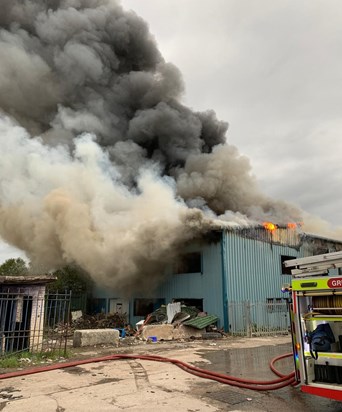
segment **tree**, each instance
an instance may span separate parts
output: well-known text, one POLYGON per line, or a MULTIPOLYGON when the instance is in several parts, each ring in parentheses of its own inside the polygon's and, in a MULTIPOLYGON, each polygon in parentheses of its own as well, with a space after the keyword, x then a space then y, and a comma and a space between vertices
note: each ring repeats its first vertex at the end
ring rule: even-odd
POLYGON ((25 261, 21 258, 9 258, 11 259, 7 259, 4 263, 0 265, 0 275, 3 276, 19 276, 28 274, 29 269, 25 261))
POLYGON ((81 270, 74 266, 66 266, 52 273, 58 278, 48 286, 49 291, 56 292, 63 292, 66 290, 72 291, 74 295, 81 294, 79 295, 86 293, 90 288, 91 283, 88 276, 81 270))

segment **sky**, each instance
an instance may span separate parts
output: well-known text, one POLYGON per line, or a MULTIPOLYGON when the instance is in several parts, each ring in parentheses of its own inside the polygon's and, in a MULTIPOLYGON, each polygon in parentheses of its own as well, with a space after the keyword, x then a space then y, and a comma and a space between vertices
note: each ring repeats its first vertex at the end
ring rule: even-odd
POLYGON ((335 225, 342 225, 342 192, 340 185, 342 178, 341 160, 342 150, 342 119, 340 115, 342 91, 342 9, 340 1, 326 0, 319 1, 217 0, 123 0, 122 5, 127 9, 132 9, 147 21, 165 59, 175 64, 183 74, 186 91, 184 97, 184 102, 195 110, 214 109, 218 118, 229 122, 227 140, 249 158, 255 175, 263 191, 273 197, 293 203, 335 225))
MULTIPOLYGON (((339 186, 342 175, 340 164, 342 141, 339 137, 342 126, 340 114, 342 91, 340 86, 342 74, 342 9, 339 1, 328 0, 314 1, 217 0, 121 0, 124 9, 131 9, 147 21, 164 58, 177 66, 183 74, 185 89, 183 102, 195 110, 214 109, 219 119, 229 122, 228 142, 249 158, 253 171, 263 192, 275 198, 290 202, 336 226, 342 225, 342 194, 339 186)), ((0 262, 24 254, 4 244, 0 249, 0 262)))

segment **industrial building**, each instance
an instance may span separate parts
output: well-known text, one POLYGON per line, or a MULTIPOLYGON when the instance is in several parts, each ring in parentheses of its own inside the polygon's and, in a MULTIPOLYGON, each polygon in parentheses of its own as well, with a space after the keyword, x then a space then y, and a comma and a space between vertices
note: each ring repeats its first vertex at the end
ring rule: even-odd
MULTIPOLYGON (((283 227, 265 224, 257 226, 240 228, 224 228, 210 232, 201 240, 188 245, 186 251, 174 265, 168 269, 168 275, 165 282, 151 295, 136 296, 130 300, 121 298, 106 290, 97 289, 93 290, 93 298, 98 311, 126 313, 128 322, 134 325, 163 304, 180 301, 189 306, 195 306, 202 311, 219 316, 218 327, 226 331, 238 331, 240 323, 246 320, 245 305, 247 301, 249 305, 264 304, 263 309, 269 308, 269 312, 277 312, 277 304, 281 305, 289 298, 281 292, 282 284, 290 283, 291 275, 289 269, 284 266, 283 262, 292 258, 303 257, 342 250, 342 242, 312 235, 303 232, 300 227, 289 225, 283 227)), ((256 314, 256 319, 249 320, 257 324, 262 322, 256 314)), ((277 329, 278 316, 274 321, 277 329)))

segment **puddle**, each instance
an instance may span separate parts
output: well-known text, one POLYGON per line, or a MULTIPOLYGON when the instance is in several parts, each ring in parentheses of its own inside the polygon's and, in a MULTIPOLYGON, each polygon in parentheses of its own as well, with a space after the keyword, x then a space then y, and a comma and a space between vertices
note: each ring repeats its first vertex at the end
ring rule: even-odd
MULTIPOLYGON (((226 348, 216 351, 201 349, 195 353, 210 362, 196 362, 196 366, 212 371, 222 373, 241 378, 248 378, 258 380, 272 380, 278 378, 269 367, 270 361, 274 358, 281 355, 292 352, 292 348, 291 344, 284 344, 275 346, 263 346, 251 348, 226 348)), ((250 407, 245 410, 264 410, 282 412, 293 410, 298 410, 314 412, 342 412, 342 407, 340 402, 304 393, 297 387, 288 386, 278 390, 263 392, 248 390, 248 398, 251 393, 250 407)), ((209 392, 207 392, 205 396, 230 405, 241 404, 247 400, 246 392, 242 394, 242 390, 231 386, 227 385, 222 389, 216 388, 209 392)), ((293 357, 280 360, 275 363, 275 367, 282 373, 287 374, 294 370, 293 357)))
MULTIPOLYGON (((291 343, 277 346, 263 346, 251 348, 241 348, 237 349, 225 348, 221 350, 214 351, 200 350, 196 353, 211 363, 209 364, 206 362, 196 362, 196 366, 213 371, 239 377, 243 376, 247 378, 258 379, 262 380, 267 379, 272 379, 276 377, 269 367, 269 362, 277 356, 291 352, 291 343)), ((292 357, 278 361, 275 366, 280 372, 286 374, 292 372, 294 368, 292 357)))

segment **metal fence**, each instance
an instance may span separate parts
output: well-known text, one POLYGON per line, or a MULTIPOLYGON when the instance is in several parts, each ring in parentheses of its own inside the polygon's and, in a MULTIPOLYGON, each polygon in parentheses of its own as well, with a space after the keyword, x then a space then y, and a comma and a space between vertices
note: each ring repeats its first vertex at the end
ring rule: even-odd
POLYGON ((66 347, 70 317, 70 305, 71 293, 67 292, 62 294, 58 293, 49 294, 43 292, 38 288, 27 291, 27 289, 14 291, 10 290, 0 293, 0 356, 4 357, 8 355, 20 352, 48 352, 56 350, 66 350, 66 347))
POLYGON ((77 295, 73 294, 71 298, 71 302, 70 305, 71 311, 82 311, 82 313, 86 313, 87 307, 87 298, 88 298, 86 293, 77 295))
POLYGON ((229 320, 229 332, 233 335, 247 336, 248 337, 270 335, 289 334, 290 323, 288 307, 288 302, 254 302, 246 301, 244 302, 230 302, 228 312, 229 320))

